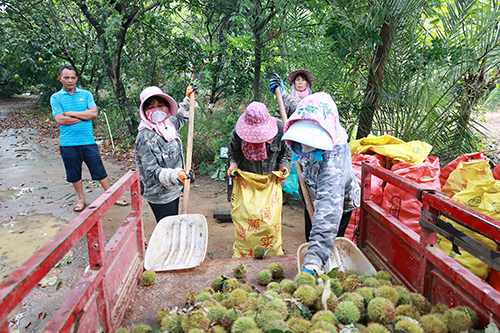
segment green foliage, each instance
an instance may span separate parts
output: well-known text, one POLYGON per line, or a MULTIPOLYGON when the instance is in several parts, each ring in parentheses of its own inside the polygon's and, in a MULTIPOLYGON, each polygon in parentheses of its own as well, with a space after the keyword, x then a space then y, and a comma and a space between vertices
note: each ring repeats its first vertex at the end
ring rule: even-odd
POLYGON ((225 159, 221 159, 219 156, 215 156, 213 164, 206 163, 205 161, 202 162, 198 170, 198 171, 201 175, 205 174, 209 174, 211 176, 212 180, 225 180, 227 173, 226 174, 227 167, 227 163, 225 159))
MULTIPOLYGON (((1 13, 0 44, 9 46, 0 49, 0 99, 27 92, 39 94, 42 111, 49 113, 49 96, 60 88, 56 70, 62 65, 73 64, 79 73, 78 85, 93 92, 100 111, 105 112, 116 144, 130 149, 137 129, 139 94, 146 86, 157 85, 179 102, 184 98, 186 85, 195 77, 200 89, 195 120, 193 163, 217 180, 225 177, 226 162, 217 159, 220 148, 226 146, 237 118, 254 98, 264 101, 273 115, 276 101, 268 89, 268 79, 275 71, 284 78, 294 69, 306 68, 315 75, 313 91, 328 91, 337 103, 341 120, 351 139, 355 138, 369 106, 367 85, 373 70, 382 68, 373 62, 379 50, 387 53, 380 80, 374 88, 378 93, 371 126, 371 135, 391 134, 405 141, 422 140, 434 146, 431 154, 439 156, 442 165, 462 153, 480 150, 481 132, 478 107, 489 96, 483 107, 498 108, 498 89, 492 89, 498 81, 500 41, 497 26, 500 14, 494 3, 469 0, 457 2, 418 0, 373 3, 365 0, 344 0, 335 2, 303 1, 275 1, 268 7, 266 2, 242 0, 206 0, 174 3, 139 0, 125 5, 112 1, 96 1, 76 2, 67 0, 30 2, 13 0, 6 3, 1 13), (387 22, 391 28, 391 40, 385 42, 380 30, 387 22), (104 19, 95 27, 89 17, 104 19), (139 14, 132 19, 129 15, 136 10, 139 14)), ((102 135, 109 136, 104 116, 94 120, 102 135)), ((188 129, 186 125, 181 132, 185 144, 188 129)))
POLYGON ((486 101, 483 105, 483 109, 484 108, 489 111, 496 111, 500 110, 500 87, 499 89, 498 86, 490 92, 486 101))

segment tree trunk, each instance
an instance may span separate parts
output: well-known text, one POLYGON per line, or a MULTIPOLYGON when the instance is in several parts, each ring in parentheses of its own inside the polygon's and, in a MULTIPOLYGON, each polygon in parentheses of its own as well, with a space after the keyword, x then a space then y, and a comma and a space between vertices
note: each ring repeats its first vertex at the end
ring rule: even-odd
POLYGON ((105 67, 106 72, 111 81, 116 99, 117 99, 121 114, 124 121, 130 134, 134 136, 137 134, 138 123, 136 120, 134 115, 131 110, 126 93, 125 88, 121 79, 120 70, 120 61, 116 59, 113 62, 106 53, 106 51, 108 48, 106 43, 103 37, 98 37, 101 47, 101 58, 105 67))
POLYGON ((262 63, 262 49, 261 36, 259 32, 254 32, 254 40, 255 38, 254 45, 255 58, 254 69, 254 80, 253 87, 254 97, 254 101, 261 102, 260 79, 260 75, 262 63))
POLYGON ((373 120, 378 103, 378 99, 382 90, 383 78, 385 67, 392 44, 392 33, 391 28, 388 24, 384 23, 381 30, 380 35, 383 44, 378 46, 376 52, 372 66, 369 70, 369 75, 367 85, 365 91, 365 96, 359 121, 357 134, 356 138, 359 139, 366 137, 372 130, 373 120))
POLYGON ((85 0, 74 0, 96 32, 100 49, 101 60, 112 83, 114 92, 124 121, 130 134, 134 136, 138 133, 137 128, 139 124, 136 119, 134 113, 128 101, 125 88, 121 79, 121 70, 120 66, 121 56, 125 42, 126 34, 129 27, 134 22, 144 13, 158 6, 160 3, 155 1, 144 7, 140 7, 136 6, 126 11, 126 3, 114 3, 114 9, 122 16, 120 29, 116 33, 116 39, 112 52, 105 35, 106 22, 111 12, 105 11, 101 11, 99 20, 92 14, 85 0), (112 59, 109 54, 114 54, 112 59))

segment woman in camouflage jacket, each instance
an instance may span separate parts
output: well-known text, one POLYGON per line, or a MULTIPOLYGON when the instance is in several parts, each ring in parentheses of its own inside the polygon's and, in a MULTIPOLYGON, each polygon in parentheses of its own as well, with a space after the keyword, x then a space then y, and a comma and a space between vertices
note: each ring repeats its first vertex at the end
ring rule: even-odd
POLYGON ((188 86, 184 100, 179 105, 179 109, 173 98, 163 93, 160 88, 152 86, 144 89, 140 96, 141 103, 139 109, 141 120, 139 131, 135 144, 135 152, 136 166, 140 173, 141 189, 142 196, 147 200, 158 222, 164 217, 178 214, 179 197, 182 193, 184 181, 193 176, 184 170, 185 165, 183 157, 183 150, 181 137, 177 132, 188 122, 189 114, 189 95, 197 89, 195 84, 188 86))
POLYGON ((333 269, 330 265, 333 254, 335 240, 341 228, 346 228, 347 224, 341 225, 342 219, 348 223, 352 211, 360 205, 360 188, 352 167, 351 155, 347 140, 347 135, 339 120, 339 116, 336 105, 331 96, 323 92, 310 95, 300 101, 295 112, 290 118, 285 125, 283 138, 303 167, 302 178, 308 185, 310 196, 314 206, 314 215, 309 240, 309 246, 305 253, 303 271, 314 275, 314 271, 333 269))

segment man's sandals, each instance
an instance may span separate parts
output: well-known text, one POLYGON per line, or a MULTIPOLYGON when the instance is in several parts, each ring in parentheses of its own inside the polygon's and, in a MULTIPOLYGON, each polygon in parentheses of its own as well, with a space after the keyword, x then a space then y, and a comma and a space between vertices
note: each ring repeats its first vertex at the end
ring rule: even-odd
POLYGON ((128 204, 129 203, 125 200, 119 199, 113 204, 120 206, 127 206, 128 204))
POLYGON ((80 212, 84 209, 86 204, 84 200, 79 200, 75 205, 73 208, 73 211, 78 212, 80 212))
MULTIPOLYGON (((75 205, 73 208, 73 211, 77 212, 81 212, 85 207, 86 204, 84 200, 79 200, 75 205)), ((120 206, 127 206, 128 204, 128 202, 124 200, 120 199, 119 199, 113 204, 120 206)))

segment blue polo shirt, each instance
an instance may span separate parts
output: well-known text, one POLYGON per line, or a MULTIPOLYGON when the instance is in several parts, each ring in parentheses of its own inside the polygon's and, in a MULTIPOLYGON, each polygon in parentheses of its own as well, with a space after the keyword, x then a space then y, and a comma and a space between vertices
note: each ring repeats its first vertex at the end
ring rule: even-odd
MULTIPOLYGON (((70 111, 82 112, 92 107, 96 106, 92 95, 89 91, 75 87, 75 93, 72 95, 67 92, 63 88, 51 96, 50 101, 53 116, 70 111)), ((95 143, 92 126, 92 120, 85 120, 72 125, 60 125, 60 139, 59 146, 73 146, 86 145, 95 143)))

